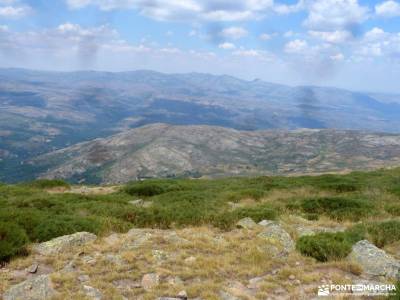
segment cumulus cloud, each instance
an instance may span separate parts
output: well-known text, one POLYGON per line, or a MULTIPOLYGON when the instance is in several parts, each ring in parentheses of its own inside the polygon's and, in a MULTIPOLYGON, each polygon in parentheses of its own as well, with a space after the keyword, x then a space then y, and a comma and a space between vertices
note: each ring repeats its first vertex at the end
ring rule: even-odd
POLYGON ((5 18, 16 19, 24 17, 30 14, 33 10, 29 5, 23 4, 16 0, 1 0, 0 3, 0 18, 5 18))
POLYGON ((400 33, 393 33, 385 32, 382 28, 375 27, 366 33, 354 51, 356 59, 368 59, 379 58, 384 59, 390 62, 400 62, 400 33))
POLYGON ((331 43, 338 44, 343 43, 352 39, 353 37, 352 33, 346 30, 337 30, 335 31, 310 31, 308 32, 310 36, 314 37, 326 42, 331 43))
POLYGON ((167 1, 161 0, 67 0, 68 6, 72 9, 79 9, 93 4, 103 10, 128 9, 137 9, 142 14, 158 20, 193 20, 216 21, 238 21, 258 17, 267 11, 272 9, 274 4, 272 0, 245 0, 241 1, 221 0, 217 1, 213 0, 171 0, 167 1))
POLYGON ((304 54, 308 49, 308 45, 307 41, 303 40, 297 39, 287 43, 284 48, 284 50, 286 53, 297 54, 304 54))
POLYGON ((229 27, 224 29, 223 29, 220 34, 221 34, 221 37, 225 39, 230 39, 237 40, 242 38, 248 35, 248 31, 245 29, 241 27, 229 27))
POLYGON ((388 18, 392 17, 396 17, 400 16, 400 3, 392 0, 390 0, 376 5, 375 8, 376 15, 383 17, 387 17, 388 18))
POLYGON ((235 49, 236 47, 233 43, 225 42, 226 43, 222 43, 217 46, 221 49, 228 50, 235 49))
POLYGON ((352 32, 353 35, 357 34, 358 26, 368 19, 369 15, 369 8, 365 6, 361 6, 358 2, 358 0, 315 0, 310 3, 308 7, 308 15, 304 23, 305 26, 312 30, 321 31, 327 31, 346 30, 352 32))

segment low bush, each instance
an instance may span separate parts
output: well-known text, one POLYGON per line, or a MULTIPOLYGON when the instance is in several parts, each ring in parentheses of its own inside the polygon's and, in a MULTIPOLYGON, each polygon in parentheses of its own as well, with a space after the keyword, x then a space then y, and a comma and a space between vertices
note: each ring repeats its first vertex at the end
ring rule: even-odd
POLYGON ((97 234, 101 231, 101 224, 96 220, 92 218, 86 218, 70 216, 49 216, 36 226, 33 231, 31 236, 31 240, 37 242, 43 242, 61 236, 83 231, 91 232, 97 234))
POLYGON ((357 198, 351 197, 323 197, 317 198, 304 199, 301 204, 302 209, 304 213, 319 214, 323 214, 327 215, 332 218, 338 220, 348 220, 357 221, 372 214, 373 214, 373 205, 368 201, 364 199, 357 198))
POLYGON ((385 211, 386 211, 392 215, 396 216, 400 216, 400 204, 389 204, 385 206, 385 211))
POLYGON ((138 196, 149 197, 154 196, 173 191, 178 191, 184 188, 175 180, 148 180, 144 181, 131 183, 125 186, 124 190, 127 194, 138 196))
POLYGON ((314 235, 301 237, 297 242, 296 245, 297 250, 303 255, 312 257, 322 262, 330 261, 335 260, 339 260, 347 256, 351 251, 353 240, 345 233, 341 232, 339 233, 321 233, 314 235))
POLYGON ((0 262, 7 260, 13 256, 24 253, 25 247, 29 241, 27 236, 25 232, 22 228, 15 224, 11 223, 0 222, 0 262))
POLYGON ((400 221, 392 220, 393 221, 388 221, 377 223, 372 223, 367 225, 367 229, 370 240, 378 247, 382 248, 386 245, 400 240, 400 221))
POLYGON ((56 179, 39 179, 33 181, 22 184, 22 185, 30 187, 42 189, 51 188, 61 187, 68 188, 70 187, 69 183, 66 182, 62 180, 56 179))

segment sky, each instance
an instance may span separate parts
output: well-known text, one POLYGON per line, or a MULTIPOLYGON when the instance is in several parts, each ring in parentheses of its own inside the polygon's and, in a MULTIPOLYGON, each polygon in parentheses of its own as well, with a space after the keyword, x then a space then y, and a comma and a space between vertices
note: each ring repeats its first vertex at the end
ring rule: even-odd
POLYGON ((85 70, 122 71, 147 69, 169 73, 196 72, 231 75, 248 80, 258 79, 291 85, 308 85, 333 86, 355 90, 400 93, 400 1, 390 0, 183 0, 0 0, 0 67, 13 67, 62 71, 85 70))

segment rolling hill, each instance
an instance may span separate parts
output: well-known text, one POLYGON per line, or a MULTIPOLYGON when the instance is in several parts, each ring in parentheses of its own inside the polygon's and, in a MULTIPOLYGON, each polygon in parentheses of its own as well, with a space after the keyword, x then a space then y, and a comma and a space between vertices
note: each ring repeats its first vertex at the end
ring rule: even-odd
POLYGON ((374 134, 365 132, 324 129, 306 129, 290 131, 283 130, 243 131, 220 127, 206 126, 176 126, 164 124, 153 124, 123 132, 109 137, 82 143, 38 157, 28 162, 32 169, 41 170, 40 176, 48 178, 62 178, 74 182, 101 183, 121 183, 144 178, 193 177, 208 176, 212 177, 250 175, 277 175, 332 172, 367 169, 388 166, 400 166, 400 135, 392 134, 374 134))

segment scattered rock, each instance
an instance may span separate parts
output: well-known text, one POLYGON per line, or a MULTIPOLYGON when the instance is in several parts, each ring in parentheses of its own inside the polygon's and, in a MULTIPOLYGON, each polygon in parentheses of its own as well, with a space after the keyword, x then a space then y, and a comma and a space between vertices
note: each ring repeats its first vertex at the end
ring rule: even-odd
POLYGON ((282 249, 282 252, 279 254, 285 255, 294 250, 295 248, 295 244, 293 240, 287 231, 280 225, 276 223, 272 222, 264 226, 264 231, 259 234, 258 237, 268 240, 271 244, 275 245, 279 245, 282 249))
POLYGON ((188 296, 187 297, 187 292, 184 290, 183 290, 179 292, 177 296, 178 299, 187 300, 188 296))
POLYGON ((64 252, 72 247, 81 246, 92 241, 96 240, 97 236, 91 233, 85 232, 80 232, 70 235, 62 236, 40 244, 34 246, 33 251, 41 255, 55 255, 64 252))
POLYGON ((167 278, 167 283, 170 285, 176 286, 178 285, 182 285, 184 284, 183 280, 179 277, 178 276, 172 277, 172 276, 167 278))
POLYGON ((179 245, 184 245, 190 243, 187 239, 181 238, 183 237, 178 236, 176 232, 172 231, 167 233, 163 236, 164 240, 172 244, 179 245))
POLYGON ((83 288, 83 290, 86 296, 92 299, 97 300, 101 300, 103 298, 103 294, 97 289, 93 287, 86 285, 84 285, 83 288))
POLYGON ((241 299, 228 293, 224 291, 220 291, 219 296, 221 300, 239 300, 241 299))
POLYGON ((159 263, 161 263, 167 259, 168 257, 167 253, 165 251, 161 250, 152 250, 152 254, 154 259, 159 263))
POLYGON ((295 275, 292 274, 289 276, 289 280, 295 280, 296 279, 295 275))
POLYGON ((122 280, 117 280, 113 281, 113 285, 122 290, 130 290, 140 288, 142 287, 140 282, 129 279, 120 279, 122 280))
POLYGON ((126 261, 120 256, 122 255, 106 254, 104 258, 105 258, 105 260, 117 266, 122 266, 126 264, 126 261))
POLYGON ((149 274, 145 274, 142 279, 141 284, 144 290, 148 291, 159 285, 159 275, 155 273, 151 273, 149 274))
POLYGON ((12 287, 3 294, 3 300, 37 300, 50 299, 56 295, 56 291, 54 290, 53 285, 49 276, 50 275, 39 275, 41 276, 34 277, 12 287))
POLYGON ((391 256, 387 254, 384 250, 378 248, 366 240, 362 240, 353 245, 352 251, 348 257, 348 261, 359 264, 364 272, 369 275, 378 276, 383 276, 387 278, 400 279, 399 273, 400 269, 400 262, 391 256))
POLYGON ((197 259, 195 258, 197 257, 191 256, 187 258, 184 260, 185 263, 190 264, 194 263, 197 259))
POLYGON ((90 277, 87 275, 83 274, 83 275, 78 276, 78 280, 81 282, 86 282, 90 281, 90 277))
POLYGON ((231 281, 226 289, 226 290, 229 294, 234 296, 237 297, 244 298, 252 296, 252 290, 248 288, 240 282, 238 281, 233 281, 232 283, 231 281))
POLYGON ((256 277, 254 278, 253 278, 249 280, 249 285, 248 283, 247 288, 252 289, 258 289, 262 283, 265 279, 265 277, 256 277))
POLYGON ((248 218, 244 218, 238 221, 236 225, 237 228, 250 229, 252 229, 256 227, 257 225, 251 218, 247 217, 248 218))
POLYGON ((82 259, 83 262, 88 265, 95 265, 97 261, 96 260, 96 259, 89 255, 85 255, 87 256, 83 256, 82 259))
POLYGON ((68 262, 66 266, 60 271, 68 273, 76 272, 78 269, 76 263, 73 261, 69 261, 71 262, 68 262))
POLYGON ((139 229, 135 228, 128 231, 128 232, 121 248, 121 250, 133 250, 139 248, 151 239, 153 235, 151 231, 152 230, 144 229, 139 229))
POLYGON ((144 200, 142 199, 136 199, 138 200, 134 200, 127 202, 130 204, 136 206, 143 206, 144 202, 144 200))
POLYGON ((109 237, 104 238, 104 240, 108 245, 112 246, 116 244, 120 241, 120 238, 118 234, 116 233, 114 233, 108 236, 109 237))
POLYGON ((267 226, 274 223, 274 221, 267 220, 263 220, 257 224, 259 224, 259 225, 263 226, 267 226))
POLYGON ((35 274, 38 270, 38 265, 39 264, 35 263, 33 264, 25 270, 28 271, 26 272, 33 274, 35 274))

